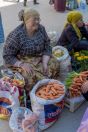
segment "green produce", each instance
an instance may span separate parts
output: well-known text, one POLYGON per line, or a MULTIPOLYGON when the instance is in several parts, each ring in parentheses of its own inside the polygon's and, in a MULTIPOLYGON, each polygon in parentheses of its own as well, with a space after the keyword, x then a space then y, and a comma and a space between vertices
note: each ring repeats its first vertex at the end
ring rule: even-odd
POLYGON ((80 75, 78 74, 80 73, 78 73, 74 71, 73 71, 69 73, 65 81, 65 84, 68 89, 70 87, 72 83, 74 78, 80 75))

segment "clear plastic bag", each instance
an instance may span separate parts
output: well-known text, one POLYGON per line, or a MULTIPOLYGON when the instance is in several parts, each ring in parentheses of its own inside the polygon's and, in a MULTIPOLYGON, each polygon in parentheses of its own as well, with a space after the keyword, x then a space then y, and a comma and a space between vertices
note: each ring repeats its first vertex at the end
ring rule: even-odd
POLYGON ((48 31, 47 33, 50 39, 50 43, 53 48, 56 44, 59 36, 57 32, 58 31, 48 31))
POLYGON ((32 132, 32 131, 29 130, 36 130, 34 131, 33 132, 38 132, 37 129, 38 131, 37 118, 38 117, 34 118, 35 116, 32 111, 27 108, 23 107, 18 107, 18 108, 14 110, 11 116, 9 123, 11 129, 15 132, 32 132))
POLYGON ((0 110, 0 119, 8 119, 12 113, 12 110, 17 107, 17 104, 13 97, 9 92, 5 91, 0 91, 0 107, 1 107, 4 109, 2 110, 8 111, 6 112, 4 115, 4 111, 2 113, 0 110), (6 114, 7 113, 8 112, 9 113, 7 114, 6 114))
POLYGON ((38 118, 34 113, 30 115, 26 115, 28 116, 26 117, 25 118, 22 122, 22 127, 24 132, 38 132, 38 123, 37 122, 38 118))
POLYGON ((60 65, 60 71, 59 75, 60 77, 60 81, 64 82, 68 74, 68 73, 72 71, 71 62, 71 58, 69 54, 67 49, 62 46, 57 46, 53 47, 52 51, 54 52, 56 50, 61 49, 59 50, 63 51, 63 56, 59 57, 53 56, 56 58, 60 65))
POLYGON ((14 98, 14 99, 16 103, 17 106, 19 106, 19 92, 17 87, 10 84, 10 82, 5 81, 4 78, 1 78, 0 81, 0 92, 4 92, 2 93, 7 92, 14 98))
POLYGON ((68 74, 68 73, 72 71, 71 62, 71 57, 69 55, 66 59, 60 62, 60 70, 59 74, 60 78, 60 81, 64 82, 68 74))
POLYGON ((3 77, 4 78, 8 78, 4 80, 7 81, 9 81, 13 83, 13 85, 20 87, 24 87, 25 83, 24 77, 18 72, 14 72, 10 69, 3 69, 2 68, 1 73, 3 77))

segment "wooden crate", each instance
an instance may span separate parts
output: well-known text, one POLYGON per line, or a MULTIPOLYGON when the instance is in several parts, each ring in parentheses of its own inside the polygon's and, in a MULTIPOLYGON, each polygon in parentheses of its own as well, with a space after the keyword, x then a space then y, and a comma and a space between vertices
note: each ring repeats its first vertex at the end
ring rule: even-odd
POLYGON ((68 107, 70 112, 74 112, 76 110, 82 105, 85 100, 83 96, 79 96, 81 97, 77 97, 77 100, 81 100, 79 101, 75 101, 75 99, 70 99, 66 97, 65 100, 65 106, 68 107))

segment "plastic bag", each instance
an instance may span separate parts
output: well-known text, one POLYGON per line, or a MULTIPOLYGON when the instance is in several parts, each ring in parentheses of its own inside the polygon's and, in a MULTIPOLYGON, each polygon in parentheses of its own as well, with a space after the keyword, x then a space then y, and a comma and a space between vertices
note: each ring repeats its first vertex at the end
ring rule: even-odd
POLYGON ((14 85, 18 87, 19 87, 23 88, 25 84, 25 82, 24 78, 19 72, 15 72, 15 74, 12 70, 8 69, 2 69, 1 71, 3 78, 6 78, 5 81, 9 81, 14 85))
POLYGON ((13 97, 16 102, 17 106, 19 106, 19 92, 17 87, 12 85, 10 82, 4 80, 4 78, 1 78, 0 81, 0 93, 1 91, 6 92, 6 91, 10 94, 12 95, 10 96, 14 96, 13 97))
POLYGON ((22 127, 24 132, 37 132, 38 128, 38 122, 37 124, 38 118, 35 114, 30 114, 32 115, 27 115, 27 117, 25 117, 25 118, 22 122, 22 127))
POLYGON ((13 109, 17 107, 17 104, 13 97, 9 92, 5 91, 0 91, 0 108, 2 108, 2 110, 0 112, 0 119, 8 119, 9 118, 11 114, 13 109), (6 102, 6 100, 7 100, 7 101, 6 102), (4 110, 4 111, 3 112, 3 110, 4 110), (5 111, 6 111, 6 112, 5 113, 5 111))
MULTIPOLYGON (((62 83, 56 80, 52 79, 44 79, 40 81, 35 85, 30 93, 30 96, 32 108, 33 112, 37 114, 38 117, 39 115, 39 126, 40 130, 43 130, 47 128, 52 125, 55 121, 57 121, 58 118, 63 108, 64 104, 64 103, 63 99, 65 95, 63 95, 60 97, 56 99, 51 100, 47 100, 42 98, 37 97, 36 94, 35 95, 37 89, 42 86, 50 82, 56 82, 60 84, 62 84, 62 83)), ((65 90, 65 87, 64 88, 65 90)))
POLYGON ((69 55, 68 51, 67 50, 67 49, 62 46, 55 46, 54 48, 53 46, 52 52, 54 52, 59 49, 60 50, 63 52, 63 56, 59 57, 57 57, 53 55, 53 57, 54 57, 60 62, 66 59, 69 55))
POLYGON ((26 96, 24 87, 25 85, 25 79, 24 78, 20 73, 16 72, 16 73, 9 69, 2 69, 1 71, 3 78, 0 80, 4 82, 3 83, 7 84, 5 85, 10 85, 9 90, 13 93, 15 94, 12 95, 16 97, 14 98, 17 99, 17 96, 19 96, 19 99, 18 99, 20 103, 21 106, 25 106, 24 105, 26 106, 26 96), (12 92, 14 86, 15 88, 15 92, 14 91, 12 92), (19 92, 19 94, 20 95, 15 95, 18 94, 19 92))
POLYGON ((60 78, 60 81, 64 82, 68 74, 68 73, 72 71, 71 62, 71 57, 69 55, 66 59, 60 62, 60 70, 59 74, 60 78))
POLYGON ((86 0, 80 0, 78 6, 79 6, 79 10, 83 12, 85 12, 87 8, 87 5, 86 0))
POLYGON ((56 44, 58 39, 58 33, 55 31, 51 31, 47 32, 47 33, 50 39, 50 43, 53 48, 56 44))
POLYGON ((79 4, 79 8, 83 10, 86 8, 87 4, 86 5, 86 0, 80 0, 79 4))
POLYGON ((37 118, 35 119, 34 117, 36 116, 32 114, 34 113, 30 110, 24 107, 20 107, 16 109, 15 109, 12 114, 9 122, 10 128, 15 132, 30 132, 30 129, 33 130, 33 128, 37 129, 33 132, 37 132, 38 128, 37 123, 37 118), (29 126, 29 131, 25 131, 25 127, 27 129, 29 126), (30 118, 32 122, 25 122, 29 120, 30 120, 30 118))
POLYGON ((78 132, 88 132, 88 107, 86 111, 87 112, 85 112, 82 120, 80 126, 77 131, 78 132))
POLYGON ((57 60, 60 64, 60 71, 59 75, 60 77, 60 81, 64 82, 68 74, 68 73, 72 71, 71 62, 71 58, 69 54, 67 49, 62 46, 55 46, 54 48, 53 46, 52 52, 54 52, 59 49, 63 52, 63 55, 61 57, 57 57, 53 55, 57 60))
POLYGON ((11 114, 13 109, 19 106, 19 92, 17 87, 12 85, 8 82, 7 82, 2 79, 4 78, 0 79, 0 119, 8 119, 9 118, 11 114))

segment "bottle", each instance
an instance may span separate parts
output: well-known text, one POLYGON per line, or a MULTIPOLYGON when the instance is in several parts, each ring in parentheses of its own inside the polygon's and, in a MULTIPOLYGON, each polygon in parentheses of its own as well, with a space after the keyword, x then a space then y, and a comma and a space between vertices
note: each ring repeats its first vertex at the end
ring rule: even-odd
POLYGON ((73 10, 74 8, 74 0, 70 0, 69 3, 69 8, 73 10))
POLYGON ((86 10, 86 5, 87 7, 86 0, 80 0, 80 2, 79 9, 83 12, 87 11, 86 10))

